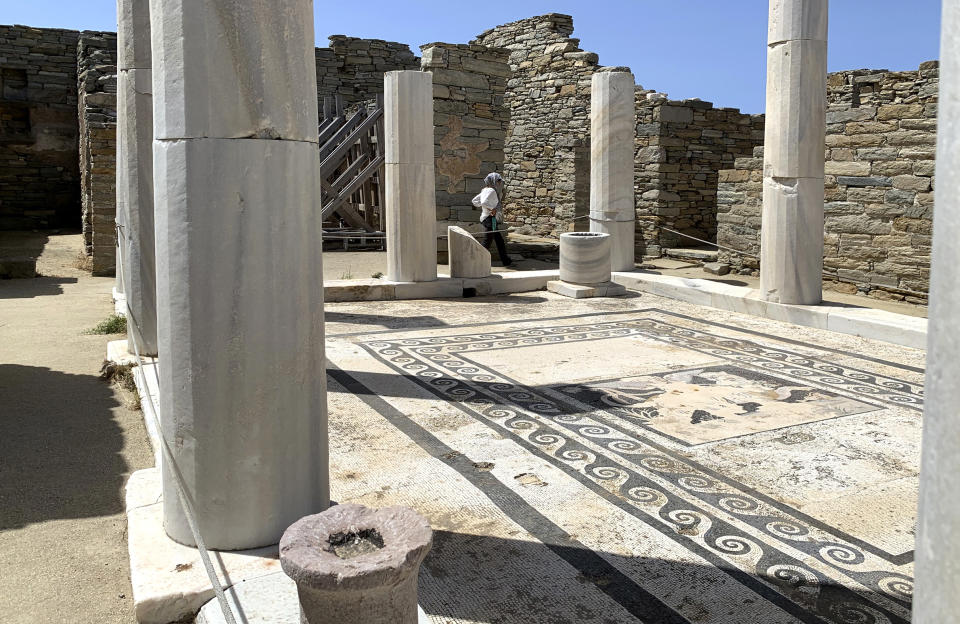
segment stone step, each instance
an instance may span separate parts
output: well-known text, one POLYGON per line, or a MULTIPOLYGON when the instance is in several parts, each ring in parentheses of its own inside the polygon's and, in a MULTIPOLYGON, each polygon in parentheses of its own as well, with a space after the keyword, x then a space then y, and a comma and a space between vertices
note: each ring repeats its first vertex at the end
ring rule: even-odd
POLYGON ((718 258, 718 251, 713 248, 701 247, 703 248, 676 248, 664 249, 664 255, 671 258, 699 262, 716 262, 718 258))

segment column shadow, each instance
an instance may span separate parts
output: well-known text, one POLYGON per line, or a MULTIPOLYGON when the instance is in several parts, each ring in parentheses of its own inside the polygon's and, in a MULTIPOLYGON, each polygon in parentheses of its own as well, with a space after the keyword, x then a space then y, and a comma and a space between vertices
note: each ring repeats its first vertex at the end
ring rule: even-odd
POLYGON ((124 508, 122 489, 129 466, 122 456, 123 438, 120 426, 113 420, 112 409, 119 405, 110 386, 95 375, 74 375, 39 367, 7 364, 0 364, 0 530, 13 529, 48 520, 95 517, 120 513, 124 508))

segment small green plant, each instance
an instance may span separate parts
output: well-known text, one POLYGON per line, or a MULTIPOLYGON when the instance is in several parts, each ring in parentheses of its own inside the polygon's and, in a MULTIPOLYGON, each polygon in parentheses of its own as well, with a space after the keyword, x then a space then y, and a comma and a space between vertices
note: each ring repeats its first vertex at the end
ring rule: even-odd
POLYGON ((86 334, 105 335, 126 333, 127 329, 127 320, 123 315, 112 314, 91 329, 85 332, 86 334))
POLYGON ((378 271, 371 275, 372 278, 377 279, 382 278, 384 274, 382 272, 378 271))
POLYGON ((353 275, 349 267, 346 271, 342 272, 339 278, 339 279, 344 280, 346 280, 353 279, 353 275))

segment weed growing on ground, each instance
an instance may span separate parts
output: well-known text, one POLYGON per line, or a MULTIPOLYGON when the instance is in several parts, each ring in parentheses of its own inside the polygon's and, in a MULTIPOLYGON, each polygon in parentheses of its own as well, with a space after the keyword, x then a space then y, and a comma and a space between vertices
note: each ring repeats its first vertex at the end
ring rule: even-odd
POLYGON ((384 274, 381 272, 380 271, 373 273, 371 276, 372 278, 377 279, 382 278, 384 274))
POLYGON ((94 327, 83 333, 87 334, 102 335, 119 334, 126 333, 127 329, 126 319, 123 315, 112 314, 99 323, 94 327))
POLYGON ((73 266, 78 269, 83 271, 92 272, 93 268, 93 258, 85 253, 84 252, 80 252, 77 257, 74 261, 73 266))
POLYGON ((345 272, 341 273, 339 279, 344 280, 354 279, 352 274, 351 269, 348 268, 345 272))
POLYGON ((134 377, 133 366, 127 365, 118 365, 106 360, 105 359, 100 372, 100 378, 113 383, 122 390, 124 396, 125 408, 135 411, 142 409, 137 388, 134 377))

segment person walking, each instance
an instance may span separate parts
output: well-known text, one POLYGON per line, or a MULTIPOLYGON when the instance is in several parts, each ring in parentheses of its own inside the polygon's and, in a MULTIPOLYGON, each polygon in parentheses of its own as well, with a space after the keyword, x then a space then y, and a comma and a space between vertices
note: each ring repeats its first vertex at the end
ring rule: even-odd
POLYGON ((487 175, 484 179, 484 187, 479 194, 473 198, 472 203, 476 208, 481 208, 481 223, 486 232, 483 246, 489 250, 491 242, 495 242, 503 267, 511 267, 512 263, 507 253, 505 241, 499 230, 502 229, 502 213, 501 209, 505 183, 501 175, 494 172, 487 175))

